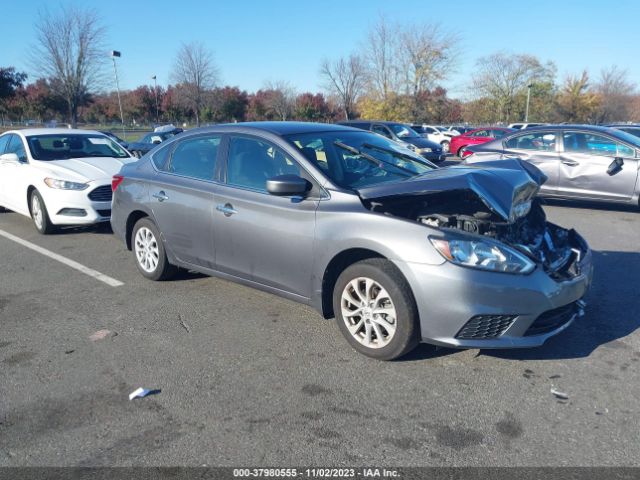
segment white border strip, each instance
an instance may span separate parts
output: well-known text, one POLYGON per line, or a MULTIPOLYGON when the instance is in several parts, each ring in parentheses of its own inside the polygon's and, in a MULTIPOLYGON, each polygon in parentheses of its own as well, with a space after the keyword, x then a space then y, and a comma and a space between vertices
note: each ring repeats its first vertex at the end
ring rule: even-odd
POLYGON ((2 236, 59 262, 77 270, 106 284, 113 287, 116 287, 124 285, 124 283, 81 264, 75 261, 46 249, 0 229, 0 236, 2 236))

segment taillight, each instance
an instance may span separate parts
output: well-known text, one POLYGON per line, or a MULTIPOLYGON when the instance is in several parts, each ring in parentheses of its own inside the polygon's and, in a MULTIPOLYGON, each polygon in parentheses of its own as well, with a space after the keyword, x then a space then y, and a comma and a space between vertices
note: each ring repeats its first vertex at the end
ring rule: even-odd
POLYGON ((124 179, 124 177, 120 175, 114 175, 112 178, 111 187, 113 192, 115 192, 118 187, 122 182, 124 179))

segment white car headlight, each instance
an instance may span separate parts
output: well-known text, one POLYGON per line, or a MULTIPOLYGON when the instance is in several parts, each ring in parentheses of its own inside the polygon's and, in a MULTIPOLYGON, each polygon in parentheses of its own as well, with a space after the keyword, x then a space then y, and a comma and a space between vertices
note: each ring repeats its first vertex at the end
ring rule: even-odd
POLYGON ((57 189, 70 190, 78 190, 78 191, 86 189, 89 185, 86 183, 82 183, 72 182, 48 177, 44 179, 45 184, 51 188, 57 189))
POLYGON ((498 272, 525 274, 532 272, 535 268, 535 263, 524 255, 509 247, 495 242, 479 240, 429 238, 432 244, 444 258, 455 264, 468 267, 498 272))

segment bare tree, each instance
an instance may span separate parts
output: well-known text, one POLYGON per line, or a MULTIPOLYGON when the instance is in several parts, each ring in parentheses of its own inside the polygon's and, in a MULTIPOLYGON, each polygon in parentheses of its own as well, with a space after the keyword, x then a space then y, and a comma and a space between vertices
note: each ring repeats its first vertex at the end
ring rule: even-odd
POLYGON ((40 14, 35 26, 36 34, 36 43, 33 48, 30 60, 34 70, 38 71, 38 76, 54 79, 52 86, 58 95, 65 99, 72 127, 77 127, 78 107, 86 103, 89 94, 100 87, 102 69, 106 59, 106 51, 104 46, 105 28, 101 25, 97 12, 93 10, 67 6, 62 8, 56 16, 44 9, 40 14))
POLYGON ((212 53, 200 42, 193 42, 188 44, 182 44, 176 56, 171 77, 174 82, 182 86, 180 90, 181 102, 194 113, 197 126, 200 126, 200 113, 207 100, 207 91, 211 90, 217 82, 218 78, 218 69, 214 62, 212 53))
POLYGON ((503 52, 499 52, 489 56, 480 58, 476 63, 476 74, 472 77, 471 91, 474 98, 484 98, 493 102, 495 107, 497 119, 508 122, 516 106, 516 98, 534 82, 548 82, 554 78, 556 69, 554 64, 550 62, 543 65, 537 57, 524 54, 516 54, 510 55, 503 52))
POLYGON ((355 104, 357 99, 363 90, 366 82, 366 68, 364 63, 359 56, 353 54, 346 58, 341 58, 333 62, 325 59, 321 65, 320 74, 324 78, 326 90, 334 94, 339 98, 341 106, 344 110, 346 119, 351 118, 355 112, 355 104))
POLYGON ((629 117, 630 113, 631 98, 636 89, 636 85, 629 81, 628 76, 628 71, 619 69, 616 65, 609 68, 602 70, 598 81, 594 86, 594 91, 600 96, 600 107, 596 118, 596 122, 601 123, 615 121, 627 121, 629 117))
POLYGON ((400 66, 400 70, 404 75, 403 81, 405 93, 413 96, 417 96, 426 91, 435 88, 438 82, 446 79, 451 73, 454 67, 459 41, 457 35, 444 31, 438 24, 428 24, 426 25, 413 25, 400 30, 398 38, 398 48, 396 54, 400 66))
POLYGON ((399 58, 397 54, 398 48, 398 27, 394 25, 389 24, 384 17, 380 16, 378 22, 370 28, 366 38, 366 42, 363 48, 363 57, 367 65, 368 90, 370 90, 383 100, 386 101, 390 94, 397 92, 399 84, 400 72, 399 58))
POLYGON ((295 107, 296 91, 287 81, 268 81, 265 86, 265 90, 269 92, 264 105, 280 120, 285 121, 292 116, 295 107))

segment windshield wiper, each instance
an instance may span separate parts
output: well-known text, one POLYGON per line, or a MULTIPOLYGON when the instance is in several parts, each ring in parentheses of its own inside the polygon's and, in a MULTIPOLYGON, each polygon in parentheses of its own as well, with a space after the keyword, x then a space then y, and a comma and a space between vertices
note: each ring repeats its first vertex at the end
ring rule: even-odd
MULTIPOLYGON (((383 168, 382 164, 390 165, 392 167, 397 169, 408 173, 412 176, 416 175, 416 172, 411 171, 411 170, 394 164, 377 158, 370 155, 361 151, 356 148, 336 140, 333 144, 348 151, 352 153, 360 156, 364 158, 370 162, 376 164, 379 168, 383 168)), ((362 145, 366 147, 366 144, 362 145)))

